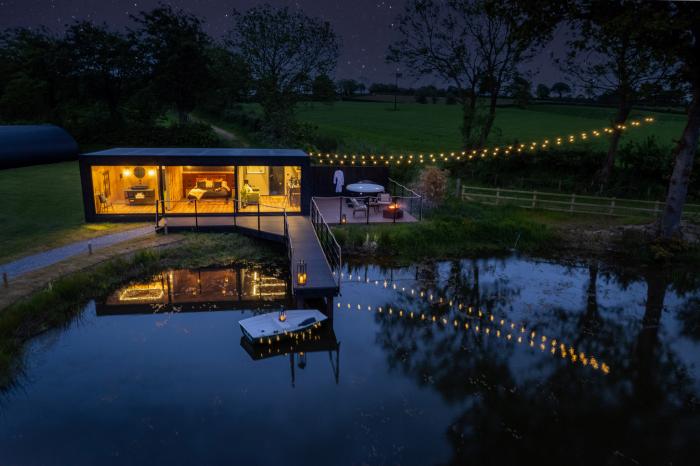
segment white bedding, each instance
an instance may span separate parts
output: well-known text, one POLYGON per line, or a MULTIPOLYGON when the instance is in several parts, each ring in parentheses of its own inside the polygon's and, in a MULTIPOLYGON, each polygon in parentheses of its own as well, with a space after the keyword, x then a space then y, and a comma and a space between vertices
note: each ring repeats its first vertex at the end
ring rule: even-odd
POLYGON ((190 196, 194 197, 198 200, 200 200, 207 191, 208 190, 197 188, 196 187, 191 189, 188 193, 188 199, 190 196))

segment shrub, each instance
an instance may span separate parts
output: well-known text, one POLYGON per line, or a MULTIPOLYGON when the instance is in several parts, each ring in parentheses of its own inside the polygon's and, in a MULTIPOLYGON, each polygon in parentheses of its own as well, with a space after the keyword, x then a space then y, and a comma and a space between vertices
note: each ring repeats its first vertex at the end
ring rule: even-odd
POLYGON ((424 194, 427 201, 434 205, 442 204, 447 194, 448 176, 449 175, 447 170, 443 170, 436 167, 427 167, 421 171, 419 182, 419 190, 424 194))

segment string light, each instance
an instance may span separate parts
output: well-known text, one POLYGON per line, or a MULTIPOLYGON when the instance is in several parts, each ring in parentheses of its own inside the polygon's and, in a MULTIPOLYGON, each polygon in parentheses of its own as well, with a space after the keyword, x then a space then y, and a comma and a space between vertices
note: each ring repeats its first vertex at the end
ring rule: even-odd
MULTIPOLYGON (((536 345, 536 332, 532 331, 529 338, 524 339, 521 335, 514 340, 513 332, 508 329, 505 319, 501 319, 502 325, 492 323, 493 315, 489 313, 489 321, 476 324, 467 322, 460 326, 460 322, 455 318, 451 321, 444 317, 438 319, 437 315, 427 316, 422 312, 418 318, 416 312, 400 309, 398 313, 391 307, 385 309, 381 306, 375 306, 367 305, 366 310, 370 312, 374 311, 389 318, 389 316, 441 325, 446 328, 450 327, 459 330, 469 331, 470 329, 476 334, 494 335, 499 339, 503 337, 509 342, 524 343, 533 348, 538 348, 540 352, 552 355, 560 355, 561 359, 569 361, 574 364, 579 363, 583 366, 598 370, 607 375, 611 370, 610 366, 594 357, 586 354, 562 343, 557 339, 551 339, 547 345, 547 337, 543 335, 540 344, 536 345)), ((336 307, 340 310, 344 309, 362 311, 363 306, 337 302, 336 307)), ((472 314, 469 307, 469 313, 463 317, 483 320, 484 315, 480 310, 478 314, 472 314)), ((527 333, 527 328, 521 327, 521 333, 527 333)))
POLYGON ((656 119, 651 116, 646 116, 639 120, 629 120, 629 126, 625 124, 617 124, 614 128, 608 127, 578 132, 565 137, 559 136, 547 138, 540 141, 533 141, 526 145, 522 143, 517 145, 497 146, 480 149, 425 154, 412 152, 392 155, 372 154, 345 154, 313 152, 309 153, 319 165, 364 165, 368 164, 401 165, 402 162, 406 164, 420 164, 455 161, 463 161, 473 160, 476 155, 481 158, 502 156, 508 156, 513 153, 532 152, 539 150, 546 150, 554 146, 560 146, 565 143, 574 144, 580 141, 587 141, 590 137, 597 138, 604 134, 609 134, 626 131, 632 128, 637 128, 645 124, 652 124, 656 119))
MULTIPOLYGON (((382 287, 386 289, 390 288, 413 298, 424 301, 431 305, 447 304, 451 310, 464 311, 459 314, 469 318, 481 319, 498 326, 508 332, 506 337, 509 342, 513 337, 510 332, 516 333, 516 322, 501 318, 495 323, 497 318, 491 313, 487 315, 480 309, 475 309, 470 305, 452 300, 448 300, 423 291, 418 291, 414 288, 398 287, 395 282, 390 285, 388 279, 376 279, 362 278, 358 273, 353 280, 353 274, 341 272, 341 279, 347 277, 347 282, 353 282, 369 284, 382 287)), ((573 362, 581 362, 584 366, 590 364, 594 369, 599 370, 608 375, 610 368, 606 363, 599 363, 596 358, 587 358, 585 354, 569 347, 569 356, 565 354, 566 346, 559 338, 549 339, 551 347, 550 353, 555 355, 557 344, 559 350, 562 354, 562 358, 568 357, 573 362)), ((523 325, 519 325, 519 334, 527 336, 530 343, 534 348, 537 331, 528 329, 523 325)), ((548 341, 547 335, 540 335, 540 349, 545 350, 541 347, 548 341)), ((382 314, 382 306, 374 308, 370 305, 366 306, 367 311, 376 310, 382 314)), ((521 344, 524 340, 523 336, 518 336, 516 341, 521 344)), ((409 315, 402 310, 398 313, 400 317, 409 315)), ((434 323, 438 317, 433 315, 431 318, 434 323)), ((421 313, 420 320, 425 320, 425 315, 421 313)), ((479 330, 478 324, 474 329, 478 334, 479 330)), ((347 309, 351 310, 352 306, 348 302, 347 309)), ((360 311, 361 307, 359 304, 355 307, 360 311)), ((341 309, 341 304, 337 302, 337 307, 341 309)), ((413 318, 414 313, 410 312, 410 318, 413 318)), ((469 326, 465 323, 467 331, 469 326)), ((498 330, 497 337, 501 335, 498 330)), ((443 318, 444 323, 448 322, 443 318)))

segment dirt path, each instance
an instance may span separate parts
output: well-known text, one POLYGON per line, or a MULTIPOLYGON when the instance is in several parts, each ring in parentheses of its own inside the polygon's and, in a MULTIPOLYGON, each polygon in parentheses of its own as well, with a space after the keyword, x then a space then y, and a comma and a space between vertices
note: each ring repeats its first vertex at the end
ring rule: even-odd
POLYGON ((240 140, 231 132, 224 129, 211 124, 207 123, 218 136, 222 139, 227 142, 232 143, 236 142, 240 144, 240 140))
POLYGON ((104 247, 90 254, 86 250, 78 255, 74 255, 63 260, 53 263, 49 266, 32 270, 10 280, 7 288, 0 284, 0 311, 21 298, 29 295, 43 288, 53 281, 61 277, 96 265, 116 257, 128 257, 141 250, 155 248, 163 248, 172 246, 184 239, 181 235, 172 234, 168 235, 156 235, 137 238, 125 244, 116 244, 104 247))

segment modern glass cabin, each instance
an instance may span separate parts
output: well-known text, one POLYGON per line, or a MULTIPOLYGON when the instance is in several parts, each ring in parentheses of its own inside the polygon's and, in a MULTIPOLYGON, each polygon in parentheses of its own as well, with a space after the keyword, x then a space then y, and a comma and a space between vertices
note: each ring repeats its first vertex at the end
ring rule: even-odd
POLYGON ((301 150, 273 149, 141 148, 117 148, 80 155, 79 160, 86 221, 137 221, 152 220, 156 214, 171 216, 207 216, 256 215, 309 214, 311 195, 310 156, 301 150))

